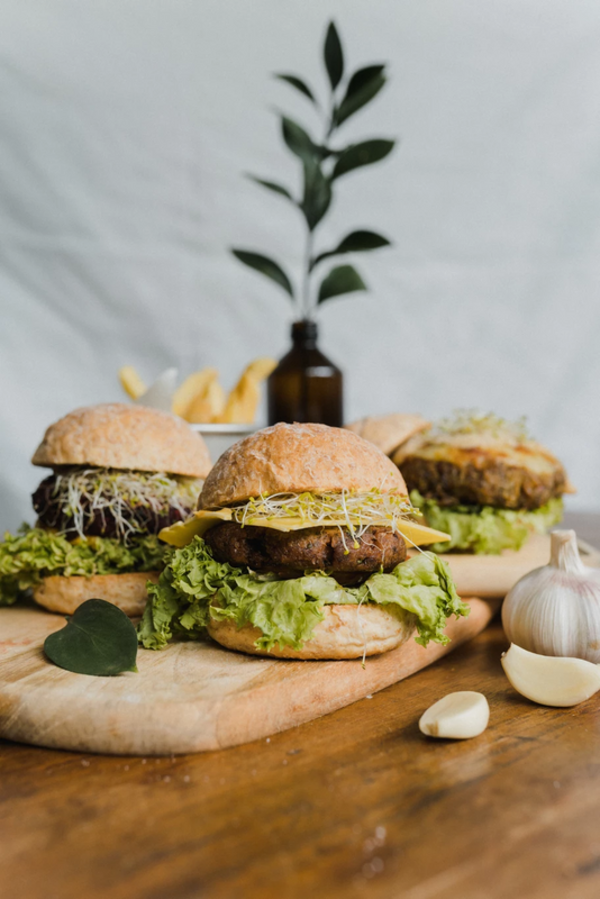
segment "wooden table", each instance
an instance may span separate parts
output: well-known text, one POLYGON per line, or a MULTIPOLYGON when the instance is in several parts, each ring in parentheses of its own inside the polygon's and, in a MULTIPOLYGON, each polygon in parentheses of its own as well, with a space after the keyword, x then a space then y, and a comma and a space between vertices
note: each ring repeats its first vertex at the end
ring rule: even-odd
MULTIPOLYGON (((267 740, 215 753, 164 759, 103 757, 47 750, 0 742, 0 896, 4 899, 143 899, 309 897, 405 897, 409 899, 595 899, 600 896, 600 694, 575 709, 539 708, 514 693, 503 674, 498 660, 507 643, 497 622, 476 640, 412 678, 338 712, 267 740), (422 710, 449 690, 482 690, 491 705, 490 727, 479 739, 462 742, 433 741, 421 737, 416 724, 422 710)), ((578 527, 583 538, 600 546, 600 516, 572 516, 567 524, 578 527)))

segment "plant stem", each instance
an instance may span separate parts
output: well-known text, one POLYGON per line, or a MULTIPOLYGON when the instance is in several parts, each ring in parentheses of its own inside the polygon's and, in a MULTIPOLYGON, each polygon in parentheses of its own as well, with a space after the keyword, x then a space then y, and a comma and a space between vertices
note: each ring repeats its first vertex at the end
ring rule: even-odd
POLYGON ((305 254, 305 261, 303 277, 302 292, 302 312, 303 318, 308 319, 310 311, 310 265, 313 249, 313 233, 308 229, 307 236, 305 254))

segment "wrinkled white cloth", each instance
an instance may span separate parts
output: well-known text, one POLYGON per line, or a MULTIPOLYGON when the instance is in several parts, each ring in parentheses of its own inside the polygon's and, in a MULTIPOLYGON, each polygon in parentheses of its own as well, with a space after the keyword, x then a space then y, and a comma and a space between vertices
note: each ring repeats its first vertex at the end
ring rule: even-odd
POLYGON ((227 251, 233 245, 272 254, 296 279, 302 251, 302 227, 295 209, 243 177, 247 171, 299 188, 299 165, 283 146, 273 109, 283 110, 317 134, 322 128, 307 100, 270 76, 277 71, 303 74, 318 92, 325 86, 319 56, 326 20, 335 15, 352 69, 378 60, 390 62, 391 81, 371 108, 346 124, 342 137, 398 136, 401 146, 386 162, 339 179, 331 220, 318 233, 318 246, 327 249, 354 227, 372 228, 393 238, 394 248, 353 258, 371 290, 326 304, 320 314, 323 348, 345 370, 347 419, 390 411, 418 411, 430 417, 472 405, 508 416, 528 415, 533 432, 562 458, 580 491, 572 506, 600 507, 600 302, 600 7, 595 0, 461 0, 300 2, 268 0, 106 0, 97 4, 68 0, 7 0, 0 12, 0 527, 13 528, 31 515, 28 495, 42 476, 28 461, 48 424, 76 406, 121 398, 117 369, 133 363, 148 383, 171 365, 183 376, 204 365, 217 365, 228 388, 251 357, 284 353, 292 311, 284 292, 237 262, 227 251))

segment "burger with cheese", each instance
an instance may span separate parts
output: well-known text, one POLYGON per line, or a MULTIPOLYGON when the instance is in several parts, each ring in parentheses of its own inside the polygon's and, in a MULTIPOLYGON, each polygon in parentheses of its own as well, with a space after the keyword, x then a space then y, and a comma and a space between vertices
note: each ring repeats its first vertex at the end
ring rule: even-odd
POLYGON ((410 491, 411 503, 421 510, 428 524, 449 534, 451 539, 433 547, 437 553, 452 550, 495 555, 505 549, 519 549, 531 533, 544 533, 561 520, 563 511, 562 494, 573 491, 562 464, 544 447, 527 434, 523 421, 508 422, 492 414, 485 415, 465 410, 412 437, 391 456, 401 470, 410 491))
POLYGON ((33 464, 53 469, 33 493, 33 506, 38 518, 35 527, 22 526, 16 535, 6 534, 0 549, 0 604, 11 604, 24 592, 32 589, 34 600, 51 610, 68 614, 88 598, 100 598, 114 603, 132 616, 141 614, 147 600, 146 583, 158 579, 166 547, 156 537, 161 528, 188 517, 193 510, 203 480, 211 469, 206 443, 182 420, 168 413, 137 405, 103 404, 75 410, 49 427, 32 460, 33 464))
POLYGON ((224 452, 205 481, 194 517, 161 531, 160 537, 175 547, 157 584, 148 585, 150 598, 138 631, 143 646, 159 650, 174 636, 197 638, 207 634, 229 649, 285 658, 318 659, 355 658, 391 650, 418 631, 418 643, 449 642, 443 631, 449 615, 465 615, 468 609, 459 599, 446 566, 434 553, 420 552, 407 559, 407 549, 446 539, 446 535, 414 522, 403 476, 384 453, 351 431, 314 424, 279 424, 253 434, 224 452))

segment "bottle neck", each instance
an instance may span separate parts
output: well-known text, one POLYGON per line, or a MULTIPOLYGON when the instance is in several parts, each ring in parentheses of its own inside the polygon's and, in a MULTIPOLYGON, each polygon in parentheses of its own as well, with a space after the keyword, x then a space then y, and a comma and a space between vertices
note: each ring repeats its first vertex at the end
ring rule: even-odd
POLYGON ((291 330, 291 337, 294 346, 308 348, 312 348, 316 347, 318 332, 317 323, 310 320, 301 320, 293 323, 291 330))

